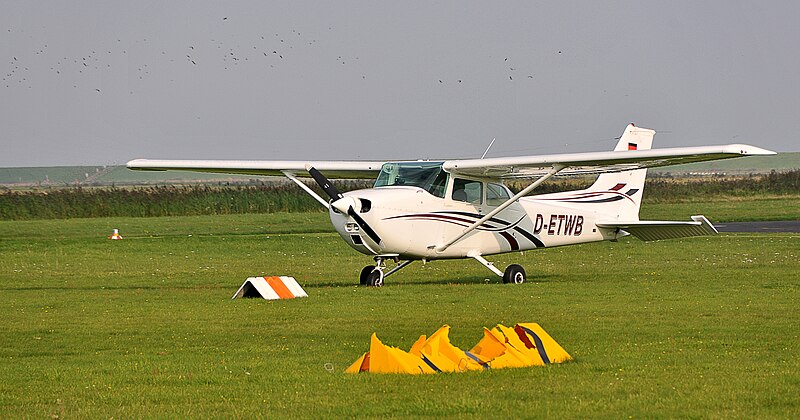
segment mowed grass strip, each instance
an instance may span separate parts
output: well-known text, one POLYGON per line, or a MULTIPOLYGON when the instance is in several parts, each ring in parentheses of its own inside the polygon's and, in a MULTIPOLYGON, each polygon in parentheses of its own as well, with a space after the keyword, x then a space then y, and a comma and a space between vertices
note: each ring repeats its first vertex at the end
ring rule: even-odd
POLYGON ((726 235, 649 243, 633 239, 491 257, 500 267, 520 262, 529 273, 528 284, 506 285, 474 261, 415 263, 387 280, 387 286, 379 289, 356 287, 358 271, 372 260, 349 249, 326 225, 326 215, 314 213, 180 218, 100 219, 0 223, 0 378, 0 411, 8 417, 57 415, 61 417, 274 416, 517 416, 582 417, 592 416, 797 417, 800 412, 799 314, 797 304, 800 235, 726 235), (577 361, 557 366, 424 376, 344 374, 343 370, 367 349, 373 331, 387 344, 407 349, 420 334, 430 334, 444 323, 452 325, 451 341, 466 351, 480 339, 482 326, 538 321, 577 361), (246 277, 254 275, 293 275, 306 288, 310 298, 271 302, 255 299, 229 300, 246 277), (107 240, 111 227, 121 228, 124 241, 107 240))

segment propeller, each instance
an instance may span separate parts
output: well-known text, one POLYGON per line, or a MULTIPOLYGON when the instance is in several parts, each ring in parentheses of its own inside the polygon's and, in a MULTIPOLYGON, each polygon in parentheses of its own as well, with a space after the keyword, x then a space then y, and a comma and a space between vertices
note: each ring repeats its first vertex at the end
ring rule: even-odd
POLYGON ((335 201, 343 198, 343 196, 334 185, 331 184, 329 180, 316 169, 310 165, 306 165, 306 169, 311 176, 328 196, 335 201))
POLYGON ((355 200, 351 197, 344 197, 334 185, 321 173, 317 169, 310 165, 306 165, 306 169, 311 176, 328 196, 333 200, 330 205, 337 210, 348 215, 353 218, 356 223, 365 234, 374 242, 380 246, 383 245, 380 237, 354 209, 355 200))

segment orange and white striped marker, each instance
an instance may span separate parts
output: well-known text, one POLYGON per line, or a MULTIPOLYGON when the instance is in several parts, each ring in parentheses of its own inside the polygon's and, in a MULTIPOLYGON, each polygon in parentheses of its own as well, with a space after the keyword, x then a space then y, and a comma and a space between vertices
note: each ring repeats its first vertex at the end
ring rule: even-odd
POLYGON ((307 293, 302 288, 293 277, 283 276, 272 276, 270 277, 249 277, 242 285, 233 296, 232 299, 239 297, 261 297, 268 300, 289 299, 300 297, 308 297, 307 293))
POLYGON ((119 234, 118 229, 113 229, 113 233, 109 238, 109 239, 116 240, 121 240, 124 238, 119 234))

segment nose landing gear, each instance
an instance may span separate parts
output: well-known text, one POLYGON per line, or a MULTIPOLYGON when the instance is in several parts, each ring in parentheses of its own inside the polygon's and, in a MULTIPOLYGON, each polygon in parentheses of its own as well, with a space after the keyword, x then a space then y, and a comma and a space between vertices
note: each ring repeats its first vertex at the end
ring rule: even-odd
POLYGON ((399 258, 395 255, 389 256, 376 256, 374 257, 376 264, 365 266, 361 271, 359 278, 360 284, 373 287, 379 287, 383 286, 385 278, 408 265, 413 261, 411 260, 407 260, 402 262, 384 274, 386 268, 385 259, 390 258, 399 263, 399 258))

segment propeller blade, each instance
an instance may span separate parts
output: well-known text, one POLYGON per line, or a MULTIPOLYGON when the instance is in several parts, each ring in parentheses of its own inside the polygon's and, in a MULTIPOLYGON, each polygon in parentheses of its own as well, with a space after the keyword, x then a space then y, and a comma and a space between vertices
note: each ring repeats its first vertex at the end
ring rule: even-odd
POLYGON ((311 176, 317 183, 326 194, 333 200, 337 200, 342 198, 343 196, 339 191, 328 179, 312 166, 306 164, 306 169, 311 176))
POLYGON ((377 234, 355 210, 352 206, 348 208, 347 214, 352 217, 359 226, 362 231, 367 234, 368 237, 378 245, 382 246, 382 242, 380 237, 377 234))

